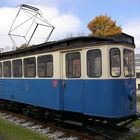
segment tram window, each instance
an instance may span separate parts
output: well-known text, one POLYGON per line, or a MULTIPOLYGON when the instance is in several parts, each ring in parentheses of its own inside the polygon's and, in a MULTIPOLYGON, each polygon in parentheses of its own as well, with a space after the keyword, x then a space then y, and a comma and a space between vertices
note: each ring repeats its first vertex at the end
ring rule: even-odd
POLYGON ((11 77, 11 61, 7 61, 3 62, 3 73, 4 77, 11 77))
POLYGON ((70 53, 66 54, 66 76, 69 78, 80 78, 81 76, 81 66, 80 53, 78 52, 73 52, 75 53, 70 53))
POLYGON ((39 56, 37 62, 38 60, 38 76, 41 77, 52 77, 53 75, 53 56, 51 55, 47 55, 43 56, 39 56))
POLYGON ((0 62, 0 77, 2 77, 2 62, 0 62))
POLYGON ((25 58, 24 61, 24 76, 27 77, 35 77, 36 75, 36 60, 33 56, 32 58, 25 58))
POLYGON ((121 63, 120 50, 117 48, 112 48, 110 51, 110 68, 111 76, 114 77, 119 77, 121 74, 121 63))
POLYGON ((136 78, 140 78, 140 72, 137 72, 136 74, 136 78))
POLYGON ((13 77, 22 77, 22 60, 20 59, 16 60, 14 60, 12 61, 12 65, 13 67, 12 66, 13 70, 13 77))
POLYGON ((134 52, 132 50, 124 49, 124 53, 123 51, 124 55, 123 53, 124 57, 124 74, 126 77, 133 76, 134 76, 134 52))
POLYGON ((101 55, 101 51, 98 49, 94 50, 89 50, 87 53, 87 75, 92 78, 100 77, 102 74, 102 66, 101 55))

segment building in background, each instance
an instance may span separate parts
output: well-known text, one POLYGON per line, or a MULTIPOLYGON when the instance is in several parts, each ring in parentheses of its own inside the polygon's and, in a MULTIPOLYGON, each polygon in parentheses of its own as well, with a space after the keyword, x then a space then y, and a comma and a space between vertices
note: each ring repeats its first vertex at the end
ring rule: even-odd
POLYGON ((140 54, 135 54, 135 61, 136 75, 136 89, 139 90, 140 90, 140 54))

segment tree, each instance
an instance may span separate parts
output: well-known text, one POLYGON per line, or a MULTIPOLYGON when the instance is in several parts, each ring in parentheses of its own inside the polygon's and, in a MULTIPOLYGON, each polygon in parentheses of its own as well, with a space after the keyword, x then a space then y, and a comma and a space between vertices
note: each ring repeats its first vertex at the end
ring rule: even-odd
POLYGON ((27 48, 29 46, 25 43, 20 46, 15 49, 17 50, 27 48))
POLYGON ((94 36, 107 36, 115 34, 121 33, 122 31, 121 27, 116 25, 116 21, 113 21, 110 16, 109 18, 107 15, 99 15, 101 16, 96 16, 94 20, 93 18, 93 20, 89 22, 87 26, 90 31, 92 32, 91 35, 94 36))

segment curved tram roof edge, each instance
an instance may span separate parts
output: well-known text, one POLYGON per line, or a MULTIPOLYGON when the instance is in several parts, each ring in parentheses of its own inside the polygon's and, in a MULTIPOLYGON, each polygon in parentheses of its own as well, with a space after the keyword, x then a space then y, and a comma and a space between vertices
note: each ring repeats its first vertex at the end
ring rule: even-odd
POLYGON ((7 56, 9 56, 21 54, 23 53, 23 54, 34 51, 38 51, 44 49, 45 49, 49 52, 60 50, 70 49, 74 48, 78 48, 82 46, 85 47, 85 45, 99 45, 116 44, 122 44, 132 46, 130 47, 135 48, 134 37, 131 36, 127 34, 123 33, 119 34, 117 34, 110 36, 105 37, 99 36, 100 37, 87 36, 83 36, 68 38, 56 41, 48 42, 36 45, 31 46, 27 48, 15 50, 16 51, 5 52, 0 54, 0 58, 7 56))

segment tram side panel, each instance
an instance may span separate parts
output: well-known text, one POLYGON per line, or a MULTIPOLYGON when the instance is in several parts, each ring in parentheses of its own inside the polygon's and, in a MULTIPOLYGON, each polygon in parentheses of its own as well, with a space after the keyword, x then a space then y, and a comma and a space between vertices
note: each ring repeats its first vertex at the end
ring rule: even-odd
POLYGON ((1 92, 0 97, 3 99, 14 101, 18 102, 32 105, 37 106, 53 109, 58 110, 60 110, 61 106, 60 101, 61 101, 60 97, 61 91, 60 85, 61 87, 61 81, 59 77, 60 74, 59 69, 59 55, 56 53, 53 54, 54 58, 53 59, 55 60, 53 66, 54 66, 53 70, 54 69, 53 77, 49 78, 40 78, 36 77, 30 78, 2 78, 0 81, 0 88, 1 92))
MULTIPOLYGON (((128 116, 135 115, 136 109, 135 91, 133 90, 130 90, 128 86, 125 86, 126 82, 128 82, 128 80, 119 79, 117 80, 90 80, 85 81, 85 87, 86 91, 84 95, 84 114, 92 116, 106 117, 109 118, 120 118, 128 116)), ((131 89, 134 89, 135 84, 135 80, 133 78, 129 83, 131 82, 131 85, 134 87, 131 89)))
POLYGON ((40 79, 36 80, 36 79, 34 80, 24 80, 24 98, 25 96, 24 100, 25 100, 24 102, 34 105, 47 108, 52 109, 54 109, 59 110, 60 106, 60 80, 46 79, 40 79))
MULTIPOLYGON (((120 66, 122 69, 121 75, 117 77, 112 77, 110 71, 110 56, 109 58, 110 51, 114 46, 113 47, 109 46, 107 49, 107 47, 102 48, 102 73, 100 77, 98 78, 86 77, 85 79, 83 99, 83 114, 93 116, 105 117, 110 118, 120 118, 128 116, 135 115, 136 113, 136 95, 135 80, 134 76, 132 77, 128 77, 124 76, 123 66, 123 56, 124 50, 123 52, 122 46, 117 46, 116 45, 115 50, 119 50, 122 55, 122 58, 120 55, 121 61, 120 66)), ((115 52, 114 55, 116 55, 115 52)))

